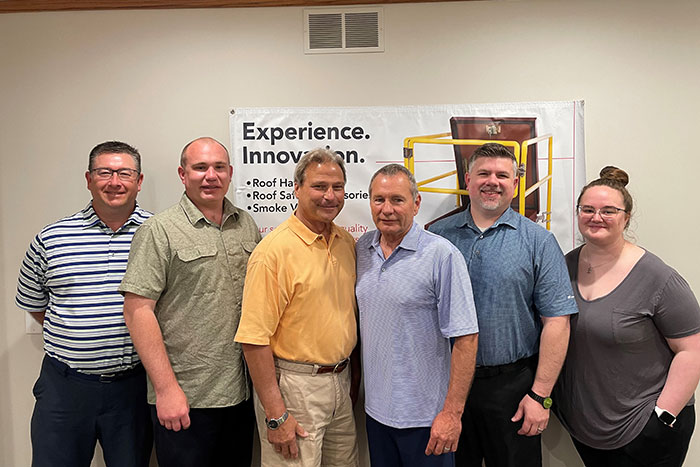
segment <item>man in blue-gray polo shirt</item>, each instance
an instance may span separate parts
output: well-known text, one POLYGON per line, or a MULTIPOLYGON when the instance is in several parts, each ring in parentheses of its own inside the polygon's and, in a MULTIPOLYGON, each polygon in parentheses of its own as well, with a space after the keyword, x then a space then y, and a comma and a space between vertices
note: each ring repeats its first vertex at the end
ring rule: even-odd
POLYGON ((368 440, 372 464, 420 467, 454 467, 454 453, 459 441, 462 413, 474 372, 478 327, 467 266, 460 252, 446 240, 423 229, 412 221, 419 209, 421 199, 413 175, 402 165, 391 164, 380 169, 371 179, 369 190, 372 216, 377 229, 362 236, 356 245, 357 259, 356 295, 358 303, 364 367, 368 440), (454 338, 454 349, 450 350, 450 338, 454 338))
POLYGON ((31 422, 32 467, 88 467, 94 455, 95 445, 99 439, 107 467, 144 467, 148 465, 152 448, 152 439, 146 395, 145 373, 131 340, 122 315, 123 297, 116 291, 125 271, 134 231, 152 214, 139 208, 136 199, 143 180, 140 155, 136 149, 122 142, 110 141, 98 145, 90 151, 86 182, 93 199, 84 209, 45 227, 35 238, 28 249, 20 269, 16 299, 16 304, 43 325, 45 355, 39 377, 33 389, 36 400, 31 422))
POLYGON ((447 238, 461 251, 468 265, 478 316, 480 335, 474 381, 463 415, 463 429, 456 457, 458 466, 480 467, 485 459, 486 467, 541 466, 541 434, 547 427, 552 401, 550 395, 565 358, 569 337, 569 317, 577 312, 562 252, 552 234, 509 208, 518 183, 516 158, 505 146, 489 142, 477 149, 469 159, 466 182, 471 201, 466 210, 435 223, 429 229, 447 238))

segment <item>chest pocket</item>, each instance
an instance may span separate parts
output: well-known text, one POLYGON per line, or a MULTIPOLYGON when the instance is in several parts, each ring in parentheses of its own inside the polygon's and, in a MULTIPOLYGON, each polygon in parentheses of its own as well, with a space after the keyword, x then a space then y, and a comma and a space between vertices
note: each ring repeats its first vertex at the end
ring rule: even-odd
POLYGON ((181 278, 182 282, 177 285, 187 290, 194 296, 212 292, 216 290, 218 280, 220 279, 217 264, 217 250, 214 246, 200 245, 200 246, 177 249, 173 268, 174 272, 173 277, 181 278))
POLYGON ((651 314, 646 310, 630 310, 618 308, 613 308, 612 317, 612 328, 614 340, 616 344, 626 344, 628 345, 641 343, 652 338, 655 331, 654 325, 651 319, 651 314))
POLYGON ((256 242, 248 241, 242 241, 241 244, 246 254, 249 256, 253 251, 257 245, 257 243, 256 242))

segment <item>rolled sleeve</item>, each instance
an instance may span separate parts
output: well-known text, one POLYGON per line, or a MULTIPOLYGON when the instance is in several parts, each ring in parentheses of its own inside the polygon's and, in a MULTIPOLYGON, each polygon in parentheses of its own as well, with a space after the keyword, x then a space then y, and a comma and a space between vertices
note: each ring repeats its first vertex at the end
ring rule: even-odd
POLYGON ((135 233, 132 242, 126 272, 117 291, 123 294, 127 292, 136 294, 152 300, 158 300, 166 286, 168 266, 170 259, 170 252, 167 246, 167 241, 161 240, 167 238, 161 231, 162 227, 147 220, 135 233))

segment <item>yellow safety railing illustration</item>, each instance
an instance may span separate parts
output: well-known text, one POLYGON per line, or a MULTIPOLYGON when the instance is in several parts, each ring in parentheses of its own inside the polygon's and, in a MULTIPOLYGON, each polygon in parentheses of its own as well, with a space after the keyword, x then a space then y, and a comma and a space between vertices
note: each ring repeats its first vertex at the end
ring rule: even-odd
MULTIPOLYGON (((430 135, 404 138, 404 165, 415 177, 415 167, 414 148, 415 144, 436 144, 481 146, 486 143, 496 142, 512 149, 513 154, 518 162, 520 181, 518 188, 514 196, 518 198, 518 211, 521 215, 525 215, 525 198, 538 189, 546 182, 547 186, 547 192, 546 211, 542 212, 547 230, 550 230, 551 218, 552 180, 552 158, 553 136, 548 134, 526 140, 521 143, 516 141, 469 139, 450 139, 451 133, 441 133, 430 135), (526 186, 526 175, 528 147, 546 140, 548 143, 548 170, 546 175, 535 182, 530 186, 526 186)), ((456 169, 421 181, 417 181, 419 191, 455 195, 457 199, 457 206, 461 205, 460 195, 468 195, 468 191, 459 187, 459 177, 465 174, 458 174, 456 169), (455 175, 456 183, 456 188, 443 188, 427 187, 426 185, 453 175, 455 175)))

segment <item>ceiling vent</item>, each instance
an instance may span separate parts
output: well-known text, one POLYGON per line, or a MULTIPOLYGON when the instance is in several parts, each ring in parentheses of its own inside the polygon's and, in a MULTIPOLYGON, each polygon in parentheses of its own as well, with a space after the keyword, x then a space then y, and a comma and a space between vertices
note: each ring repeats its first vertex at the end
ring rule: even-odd
POLYGON ((332 53, 384 52, 383 27, 383 10, 380 6, 372 8, 332 9, 304 9, 305 54, 332 53))

